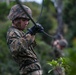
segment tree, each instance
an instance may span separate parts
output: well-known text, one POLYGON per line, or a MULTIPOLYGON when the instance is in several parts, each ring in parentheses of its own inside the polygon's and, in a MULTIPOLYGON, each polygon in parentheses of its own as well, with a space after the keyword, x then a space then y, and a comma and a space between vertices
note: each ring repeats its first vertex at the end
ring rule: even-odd
MULTIPOLYGON (((64 21, 67 25, 68 26, 68 30, 67 35, 68 33, 67 37, 69 42, 73 40, 76 36, 76 26, 75 28, 76 22, 76 16, 75 18, 76 14, 76 8, 75 10, 76 6, 76 1, 74 0, 69 0, 71 1, 67 0, 65 3, 64 9, 63 12, 63 17, 64 21)), ((70 43, 70 46, 72 46, 72 43, 70 43)))
POLYGON ((76 69, 75 63, 76 63, 75 57, 76 59, 76 52, 75 54, 76 50, 76 25, 75 27, 76 23, 76 16, 75 18, 76 14, 76 1, 74 0, 69 0, 71 1, 68 0, 66 1, 65 2, 63 13, 63 18, 65 23, 66 23, 68 27, 68 31, 67 34, 69 35, 66 35, 68 39, 69 44, 68 55, 69 60, 68 64, 69 64, 71 68, 68 70, 70 71, 68 75, 75 75, 76 73, 75 69, 76 69))

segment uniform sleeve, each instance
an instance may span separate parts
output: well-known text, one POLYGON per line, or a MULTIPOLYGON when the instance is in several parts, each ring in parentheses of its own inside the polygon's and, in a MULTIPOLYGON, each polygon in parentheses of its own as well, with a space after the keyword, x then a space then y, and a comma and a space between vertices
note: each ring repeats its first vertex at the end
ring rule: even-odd
POLYGON ((18 51, 25 50, 28 48, 28 42, 25 38, 20 36, 20 35, 16 33, 11 31, 12 32, 10 32, 6 35, 8 36, 7 39, 8 45, 9 47, 12 52, 14 51, 18 51))

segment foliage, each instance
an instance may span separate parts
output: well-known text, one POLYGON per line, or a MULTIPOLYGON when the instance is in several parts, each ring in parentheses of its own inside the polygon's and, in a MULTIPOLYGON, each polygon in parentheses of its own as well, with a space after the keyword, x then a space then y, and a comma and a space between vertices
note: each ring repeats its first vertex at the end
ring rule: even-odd
POLYGON ((48 74, 49 73, 54 70, 58 67, 63 67, 65 70, 67 74, 68 74, 71 68, 70 67, 68 64, 68 58, 60 57, 59 59, 50 61, 48 63, 52 68, 53 69, 49 70, 48 74))
MULTIPOLYGON (((67 25, 68 26, 68 32, 67 33, 68 33, 68 35, 67 38, 69 38, 68 40, 70 41, 71 40, 71 42, 75 35, 76 36, 76 27, 75 26, 76 25, 76 19, 75 16, 76 16, 76 9, 75 9, 76 8, 76 1, 75 0, 70 0, 69 2, 68 0, 65 2, 65 5, 64 5, 64 10, 63 10, 63 19, 64 19, 64 21, 67 25), (70 37, 70 38, 69 37, 70 37)), ((72 45, 72 44, 71 44, 72 45)))
POLYGON ((10 24, 10 22, 6 21, 8 22, 2 23, 0 23, 1 24, 0 27, 0 61, 1 59, 0 64, 0 75, 10 75, 8 74, 13 75, 13 74, 17 75, 18 74, 17 70, 18 71, 15 61, 14 63, 11 57, 10 52, 8 49, 6 41, 6 33, 8 28, 10 24), (13 66, 14 66, 14 67, 13 68, 13 66))
MULTIPOLYGON (((44 0, 43 7, 43 11, 41 17, 39 21, 42 25, 43 26, 46 33, 50 35, 51 35, 56 31, 54 30, 57 24, 57 23, 56 19, 54 15, 56 15, 56 13, 53 3, 49 0, 44 0)), ((42 37, 44 41, 48 44, 52 44, 51 43, 50 41, 53 39, 49 37, 43 34, 42 33, 42 37)))
MULTIPOLYGON (((42 17, 41 17, 39 22, 41 23, 45 30, 45 33, 46 31, 49 35, 50 33, 50 31, 53 27, 52 21, 50 17, 50 13, 48 13, 45 12, 42 17), (44 14, 46 13, 46 15, 44 14), (45 20, 45 18, 46 18, 46 19, 45 20)), ((50 44, 49 40, 50 41, 51 41, 50 38, 43 34, 42 35, 43 39, 46 43, 50 44), (46 40, 45 41, 45 39, 46 39, 46 40)))
POLYGON ((41 6, 40 8, 41 5, 37 3, 33 2, 24 2, 26 3, 22 3, 24 4, 31 8, 32 12, 33 11, 32 15, 35 19, 39 18, 36 16, 40 14, 41 6), (34 6, 35 6, 35 7, 34 8, 34 6), (36 10, 36 8, 37 8, 37 9, 36 10))
POLYGON ((69 62, 68 63, 70 66, 70 73, 67 75, 75 75, 76 73, 76 69, 75 71, 76 67, 75 64, 76 66, 76 59, 75 61, 76 55, 76 46, 73 48, 69 48, 69 52, 67 57, 69 58, 69 62))
POLYGON ((1 8, 0 13, 0 19, 1 21, 5 21, 7 19, 6 15, 7 16, 11 7, 15 4, 17 4, 15 2, 11 2, 9 6, 6 6, 8 5, 4 2, 2 3, 0 3, 0 10, 1 8))
POLYGON ((6 4, 7 3, 0 3, 0 10, 1 8, 0 13, 0 20, 5 20, 5 16, 7 15, 8 11, 7 12, 8 8, 6 4))

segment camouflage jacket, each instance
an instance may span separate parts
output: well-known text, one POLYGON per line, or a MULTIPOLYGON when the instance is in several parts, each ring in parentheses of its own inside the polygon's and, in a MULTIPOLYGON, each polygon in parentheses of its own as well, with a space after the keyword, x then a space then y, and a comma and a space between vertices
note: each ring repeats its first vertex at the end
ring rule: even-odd
POLYGON ((26 40, 25 36, 26 36, 24 32, 19 30, 14 27, 10 27, 7 32, 7 43, 11 52, 13 57, 18 64, 19 64, 21 72, 22 71, 23 71, 22 74, 23 72, 27 73, 34 70, 40 69, 40 65, 35 63, 38 63, 37 57, 34 51, 33 50, 35 42, 33 42, 26 40))

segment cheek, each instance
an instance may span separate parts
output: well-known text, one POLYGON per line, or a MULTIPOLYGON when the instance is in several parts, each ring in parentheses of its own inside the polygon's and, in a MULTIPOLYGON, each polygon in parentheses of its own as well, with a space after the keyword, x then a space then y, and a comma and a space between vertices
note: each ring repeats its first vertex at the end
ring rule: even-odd
POLYGON ((24 29, 29 23, 29 21, 21 21, 21 28, 24 29))
POLYGON ((24 29, 27 25, 29 23, 22 22, 21 24, 21 28, 23 28, 24 29))
POLYGON ((25 21, 25 24, 28 25, 29 23, 29 21, 25 21))
POLYGON ((26 25, 23 23, 21 23, 21 27, 24 28, 25 28, 26 25))
POLYGON ((21 23, 22 22, 18 21, 13 24, 17 25, 15 26, 20 29, 21 25, 21 23))

